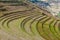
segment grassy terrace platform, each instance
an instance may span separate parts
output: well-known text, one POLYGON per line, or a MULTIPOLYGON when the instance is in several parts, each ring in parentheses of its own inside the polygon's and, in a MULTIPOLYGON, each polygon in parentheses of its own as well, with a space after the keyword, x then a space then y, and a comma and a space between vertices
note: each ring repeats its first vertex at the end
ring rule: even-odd
POLYGON ((0 11, 0 15, 1 13, 0 18, 0 40, 60 40, 60 18, 59 20, 54 17, 48 12, 47 11, 40 8, 32 5, 28 3, 27 2, 27 6, 22 5, 16 6, 12 6, 4 4, 2 8, 8 9, 6 11, 0 11), (14 9, 11 10, 9 10, 9 8, 13 7, 12 8, 14 9), (17 9, 18 6, 20 8, 17 9), (14 7, 15 7, 15 8, 14 8, 14 7))

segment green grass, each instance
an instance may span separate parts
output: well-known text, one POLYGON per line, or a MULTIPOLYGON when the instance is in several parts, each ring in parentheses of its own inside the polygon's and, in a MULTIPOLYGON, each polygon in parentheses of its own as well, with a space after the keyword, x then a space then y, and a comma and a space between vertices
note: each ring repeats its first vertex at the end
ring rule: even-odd
MULTIPOLYGON (((24 40, 40 40, 41 39, 41 40, 44 40, 45 39, 45 40, 60 40, 60 27, 59 26, 60 25, 60 20, 56 19, 52 16, 47 15, 44 13, 44 14, 40 12, 41 11, 35 8, 32 10, 32 9, 30 9, 30 7, 29 8, 27 8, 27 10, 22 10, 21 12, 20 10, 13 10, 13 11, 10 11, 9 12, 7 11, 7 12, 5 12, 6 14, 2 15, 0 18, 0 30, 2 30, 10 35, 16 36, 18 38, 18 40, 20 40, 21 38, 24 38, 24 40), (45 15, 44 14, 45 14, 45 15)), ((33 7, 32 7, 33 8, 33 7)), ((2 13, 3 13, 3 12, 2 13)))

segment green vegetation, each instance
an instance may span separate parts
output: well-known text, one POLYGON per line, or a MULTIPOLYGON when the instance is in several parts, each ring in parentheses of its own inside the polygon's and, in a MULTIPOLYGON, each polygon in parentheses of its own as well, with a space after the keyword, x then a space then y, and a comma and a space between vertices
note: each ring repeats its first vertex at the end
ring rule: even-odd
MULTIPOLYGON (((12 35, 18 39, 16 40, 45 40, 43 39, 48 40, 60 40, 60 20, 56 19, 52 16, 47 15, 45 11, 43 15, 43 11, 42 13, 40 9, 39 11, 39 8, 32 6, 28 6, 26 9, 21 11, 19 10, 8 11, 4 12, 6 14, 3 14, 0 18, 0 30, 2 30, 10 35, 12 35)), ((11 40, 13 40, 12 38, 11 40)), ((24 7, 25 7, 25 6, 24 5, 24 7)), ((22 7, 22 9, 23 9, 23 8, 22 7)), ((2 11, 2 13, 3 13, 3 12, 2 11)), ((0 35, 1 35, 1 34, 0 33, 0 35)), ((7 38, 7 40, 8 40, 8 39, 7 38)))

